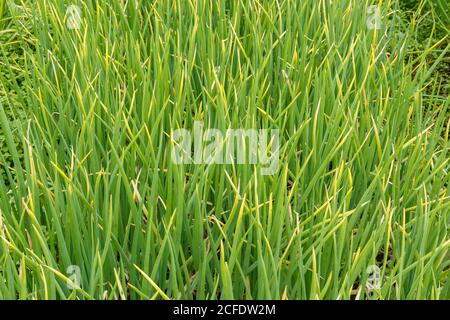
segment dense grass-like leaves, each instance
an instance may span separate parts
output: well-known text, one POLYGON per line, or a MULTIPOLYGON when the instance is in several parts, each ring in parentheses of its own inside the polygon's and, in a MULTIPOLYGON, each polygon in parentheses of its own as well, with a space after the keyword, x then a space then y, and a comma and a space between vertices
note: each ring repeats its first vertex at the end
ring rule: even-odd
POLYGON ((150 1, 92 0, 76 2, 82 10, 81 29, 67 29, 66 4, 62 1, 37 0, 26 8, 33 27, 35 49, 26 50, 25 89, 17 93, 28 107, 29 120, 22 125, 21 143, 17 144, 4 108, 0 106, 0 125, 11 158, 0 158, 5 175, 0 177, 0 298, 44 299, 238 299, 402 299, 450 299, 449 218, 449 98, 441 95, 425 56, 437 48, 442 51, 436 63, 449 51, 448 38, 429 44, 428 50, 414 60, 407 58, 407 44, 414 30, 404 29, 396 14, 397 1, 380 1, 382 29, 370 29, 367 25, 367 7, 373 3, 357 0, 304 0, 244 1, 172 0, 150 1), (260 165, 174 164, 170 156, 173 145, 171 130, 194 127, 194 121, 203 121, 206 127, 224 130, 231 128, 280 129, 280 169, 273 175, 260 175, 260 165), (367 288, 368 268, 375 265, 381 269, 381 288, 367 288), (70 266, 79 267, 81 287, 73 289, 70 266), (424 94, 425 88, 436 94, 424 94))

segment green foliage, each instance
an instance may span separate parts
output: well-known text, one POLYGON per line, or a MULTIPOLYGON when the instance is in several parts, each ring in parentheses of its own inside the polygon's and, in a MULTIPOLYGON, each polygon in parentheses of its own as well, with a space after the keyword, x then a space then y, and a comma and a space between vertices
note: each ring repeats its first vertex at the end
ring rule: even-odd
MULTIPOLYGON (((431 66, 442 52, 442 48, 450 43, 450 6, 448 0, 405 1, 407 0, 401 0, 400 4, 405 20, 410 24, 410 28, 414 30, 413 36, 409 44, 409 49, 412 57, 417 57, 433 44, 441 42, 441 45, 436 47, 427 55, 426 59, 427 63, 431 66)), ((441 95, 448 96, 450 92, 450 53, 447 53, 443 59, 439 63, 433 73, 433 76, 439 84, 438 88, 441 95)), ((436 93, 427 88, 429 94, 436 93)))
MULTIPOLYGON (((23 153, 21 149, 20 144, 22 137, 21 127, 26 123, 25 104, 23 97, 26 97, 26 90, 23 83, 25 76, 25 59, 24 54, 25 50, 31 48, 27 40, 30 26, 26 27, 23 23, 20 28, 10 16, 5 14, 2 21, 3 29, 0 28, 0 101, 3 105, 6 116, 14 133, 13 138, 16 147, 22 160, 23 153), (17 93, 20 92, 21 97, 17 93)), ((5 178, 7 177, 3 167, 10 167, 12 163, 11 155, 6 143, 6 139, 4 132, 0 132, 0 152, 3 156, 0 168, 0 173, 5 178)), ((2 12, 1 8, 6 9, 6 2, 0 2, 0 12, 2 12)), ((16 18, 22 21, 23 16, 17 16, 16 18)), ((20 14, 16 11, 12 11, 11 14, 20 14)))
POLYGON ((6 0, 0 0, 0 30, 1 30, 3 23, 3 18, 6 11, 6 0))
POLYGON ((416 24, 407 25, 397 13, 398 1, 383 1, 381 30, 368 30, 366 22, 369 1, 351 0, 327 1, 240 1, 174 0, 146 1, 94 0, 79 2, 83 17, 80 30, 68 30, 65 3, 54 0, 36 0, 11 17, 17 31, 24 21, 31 23, 32 33, 21 32, 21 52, 14 56, 13 41, 2 43, 1 82, 8 95, 0 101, 0 128, 6 150, 0 157, 5 175, 0 178, 0 299, 281 299, 450 299, 449 261, 450 182, 448 98, 443 94, 434 72, 450 51, 450 45, 426 41, 420 54, 410 53, 417 37, 416 24), (261 176, 258 165, 175 165, 169 155, 174 146, 169 134, 175 128, 191 128, 198 119, 214 129, 249 128, 279 129, 281 138, 280 167, 274 176, 261 176), (27 108, 27 121, 15 126, 9 113, 14 100, 27 108), (375 265, 381 269, 381 288, 369 289, 367 269, 375 265), (81 287, 73 289, 71 271, 75 265, 80 271, 81 287))

